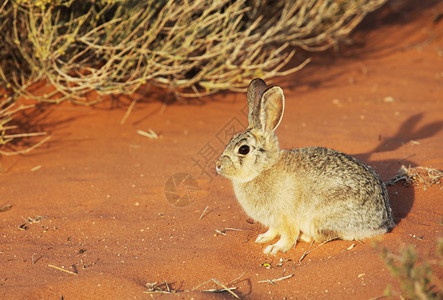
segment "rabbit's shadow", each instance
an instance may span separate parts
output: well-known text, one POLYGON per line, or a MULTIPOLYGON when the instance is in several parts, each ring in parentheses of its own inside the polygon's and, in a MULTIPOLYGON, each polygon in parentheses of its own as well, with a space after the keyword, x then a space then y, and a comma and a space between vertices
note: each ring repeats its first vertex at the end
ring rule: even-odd
MULTIPOLYGON (((386 178, 390 178, 394 177, 399 169, 402 165, 415 167, 417 166, 413 161, 409 160, 415 153, 403 158, 377 161, 370 158, 375 153, 394 151, 401 147, 404 143, 412 140, 417 141, 422 139, 431 137, 439 133, 443 127, 443 121, 432 122, 419 128, 418 123, 423 119, 424 113, 419 113, 411 116, 403 122, 395 134, 390 137, 382 138, 379 144, 372 150, 366 153, 355 154, 356 157, 374 167, 379 174, 386 178)), ((413 188, 405 188, 396 186, 402 183, 397 183, 396 185, 387 187, 393 212, 394 219, 397 224, 408 215, 414 202, 415 196, 413 188), (399 188, 402 188, 401 193, 397 193, 399 188)))

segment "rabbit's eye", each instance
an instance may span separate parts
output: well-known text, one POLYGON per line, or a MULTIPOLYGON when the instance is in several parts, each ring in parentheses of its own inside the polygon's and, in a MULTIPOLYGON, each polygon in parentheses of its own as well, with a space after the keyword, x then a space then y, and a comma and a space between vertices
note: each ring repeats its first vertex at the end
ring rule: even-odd
POLYGON ((250 151, 250 147, 247 145, 243 145, 238 149, 238 153, 242 155, 247 155, 250 151))

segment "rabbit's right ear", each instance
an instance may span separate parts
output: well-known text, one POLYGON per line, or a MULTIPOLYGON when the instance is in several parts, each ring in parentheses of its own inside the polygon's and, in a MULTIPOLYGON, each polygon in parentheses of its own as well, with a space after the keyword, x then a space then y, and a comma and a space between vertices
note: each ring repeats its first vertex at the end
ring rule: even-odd
POLYGON ((267 87, 266 83, 260 78, 255 78, 250 83, 247 91, 248 111, 248 117, 249 127, 256 128, 261 128, 260 118, 259 113, 260 115, 260 110, 261 98, 263 94, 267 87))
POLYGON ((260 121, 263 131, 274 131, 279 125, 282 119, 284 110, 285 102, 283 91, 280 87, 275 86, 266 90, 263 95, 261 100, 260 111, 260 121))

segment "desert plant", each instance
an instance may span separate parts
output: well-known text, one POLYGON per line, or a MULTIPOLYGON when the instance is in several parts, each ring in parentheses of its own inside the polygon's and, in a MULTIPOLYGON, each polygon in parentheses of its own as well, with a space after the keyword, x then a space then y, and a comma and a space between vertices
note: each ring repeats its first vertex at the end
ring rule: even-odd
POLYGON ((242 91, 253 77, 269 78, 290 74, 305 66, 310 60, 299 60, 298 64, 287 67, 297 47, 309 50, 323 50, 337 44, 360 22, 365 15, 381 6, 386 0, 358 0, 348 1, 318 0, 280 1, 256 0, 196 0, 184 1, 152 0, 145 1, 127 0, 99 0, 91 1, 69 0, 4 0, 0 6, 0 81, 7 94, 15 99, 23 95, 42 101, 57 103, 67 99, 73 103, 93 104, 110 94, 131 94, 145 84, 164 88, 177 97, 197 97, 223 90, 242 91), (92 102, 85 96, 92 92, 99 94, 92 102), (47 83, 43 88, 37 83, 47 83))
MULTIPOLYGON (((430 262, 420 263, 419 264, 415 249, 412 245, 408 245, 408 246, 400 250, 399 254, 395 254, 387 248, 381 248, 381 255, 390 271, 400 282, 402 291, 402 298, 423 300, 428 299, 442 299, 441 289, 438 279, 434 276, 430 262)), ((437 254, 440 259, 443 257, 443 239, 440 239, 437 243, 437 254)), ((391 287, 388 287, 386 292, 387 296, 391 296, 391 287)), ((441 262, 439 263, 434 263, 436 268, 442 268, 441 262)))
POLYGON ((285 72, 281 71, 288 63, 294 52, 292 45, 309 50, 323 50, 335 44, 352 30, 367 13, 379 7, 385 0, 334 1, 328 0, 280 1, 251 0, 233 1, 226 0, 162 1, 120 1, 6 0, 0 9, 0 33, 6 45, 1 54, 0 75, 4 85, 13 88, 15 92, 23 92, 36 96, 27 89, 33 84, 44 79, 53 86, 55 90, 41 94, 41 101, 60 101, 64 99, 75 101, 85 101, 84 95, 92 90, 101 94, 132 93, 143 84, 148 83, 177 91, 178 96, 193 96, 209 94, 223 89, 238 91, 246 87, 252 77, 260 76, 266 79, 295 71, 305 65, 306 61, 285 72))
POLYGON ((441 184, 441 179, 443 176, 443 172, 439 170, 431 168, 423 167, 414 167, 402 165, 399 169, 396 175, 390 180, 385 185, 393 185, 398 182, 402 182, 406 185, 422 185, 425 192, 429 187, 433 185, 437 185, 441 184))

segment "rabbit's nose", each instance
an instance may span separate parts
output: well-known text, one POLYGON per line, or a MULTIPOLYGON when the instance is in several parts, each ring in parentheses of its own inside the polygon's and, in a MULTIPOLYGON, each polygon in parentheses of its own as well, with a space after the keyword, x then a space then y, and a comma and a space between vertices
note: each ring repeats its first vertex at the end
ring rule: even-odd
POLYGON ((220 161, 217 161, 216 164, 216 171, 219 172, 220 172, 222 165, 220 161))

